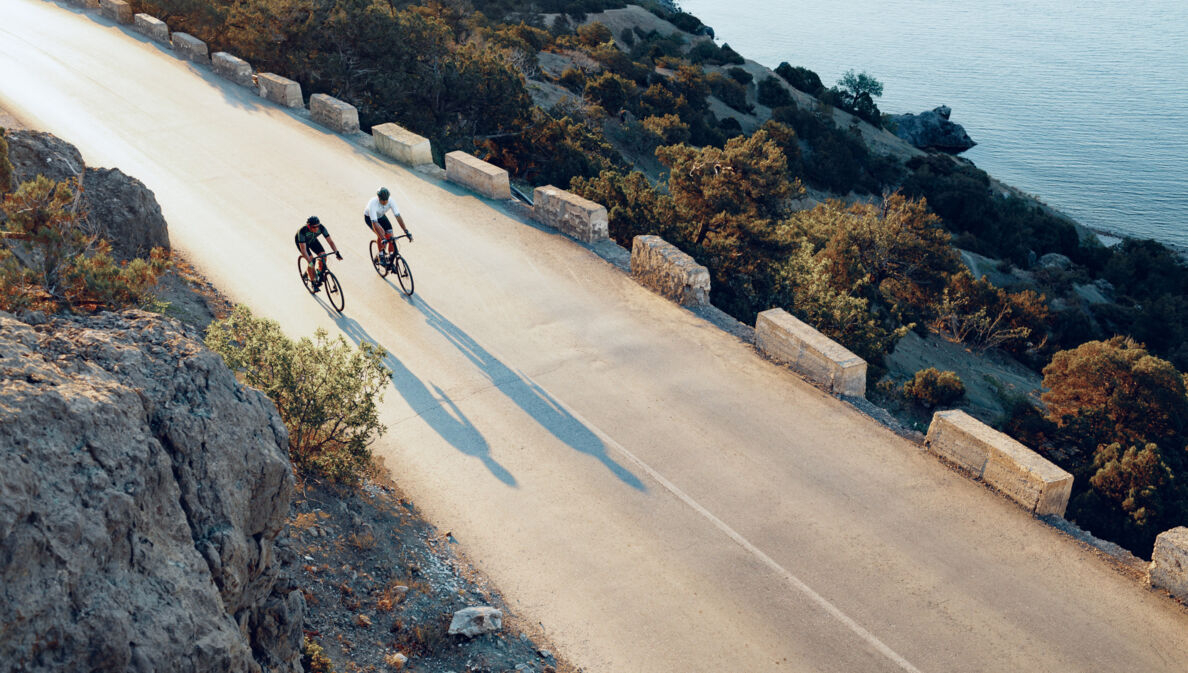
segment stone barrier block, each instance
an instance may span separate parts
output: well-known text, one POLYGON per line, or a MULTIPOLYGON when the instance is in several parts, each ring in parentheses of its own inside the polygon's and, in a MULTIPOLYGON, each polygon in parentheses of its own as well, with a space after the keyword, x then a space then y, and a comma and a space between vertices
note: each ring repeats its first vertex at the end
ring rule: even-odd
POLYGON ((431 144, 429 140, 403 128, 393 123, 385 123, 371 127, 371 132, 377 149, 380 153, 392 158, 406 165, 414 166, 433 163, 431 144))
POLYGON ((327 95, 318 93, 310 96, 309 106, 311 117, 314 121, 339 133, 348 134, 359 132, 359 122, 357 108, 345 102, 327 95))
POLYGON ((102 15, 121 24, 128 24, 132 23, 132 13, 131 6, 124 0, 100 0, 100 7, 102 15))
POLYGON ((630 261, 631 273, 641 284, 682 305, 691 306, 705 305, 709 303, 710 277, 706 267, 699 265, 688 255, 658 236, 640 235, 633 239, 630 261))
POLYGON ((844 347, 782 309, 775 308, 759 313, 756 320, 755 342, 759 351, 776 362, 787 365, 813 382, 823 385, 833 394, 860 397, 865 397, 867 363, 844 347))
POLYGON ((134 16, 134 30, 154 40, 167 45, 171 44, 168 26, 162 21, 150 15, 142 13, 139 13, 134 16))
POLYGON ((925 443, 929 450, 990 485, 1037 515, 1052 514, 1063 517, 1071 492, 1073 476, 1017 441, 959 410, 946 410, 934 414, 925 443))
POLYGON ((226 52, 217 52, 211 57, 212 68, 215 73, 241 86, 253 86, 252 68, 249 63, 226 52))
POLYGON ((305 107, 301 92, 300 84, 294 81, 272 73, 262 73, 257 75, 258 92, 260 96, 286 107, 295 108, 305 107))
POLYGON ((445 158, 447 179, 467 187, 490 199, 511 199, 511 195, 509 177, 507 171, 479 159, 462 151, 455 151, 447 154, 445 158))
POLYGON ((573 238, 588 243, 608 238, 608 216, 606 207, 550 185, 534 189, 533 206, 533 214, 535 219, 543 224, 553 227, 573 238))
POLYGON ((196 63, 205 64, 209 64, 208 49, 206 43, 189 34, 180 32, 173 32, 171 38, 174 51, 182 58, 196 63))
POLYGON ((1151 587, 1164 589, 1181 600, 1188 600, 1188 527, 1179 526, 1159 534, 1156 539, 1148 575, 1151 587))

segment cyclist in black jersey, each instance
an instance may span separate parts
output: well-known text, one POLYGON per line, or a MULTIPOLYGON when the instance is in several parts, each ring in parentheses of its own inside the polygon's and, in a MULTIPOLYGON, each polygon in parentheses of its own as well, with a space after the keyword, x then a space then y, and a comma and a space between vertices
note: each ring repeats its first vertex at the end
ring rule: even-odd
MULTIPOLYGON (((318 216, 312 216, 307 219, 306 225, 300 228, 295 236, 295 244, 308 263, 307 272, 312 283, 317 287, 314 263, 315 259, 313 255, 324 253, 324 249, 317 237, 323 236, 330 245, 338 260, 342 260, 342 256, 325 226, 321 224, 318 216)), ((316 258, 321 270, 325 272, 325 265, 324 258, 316 258)))

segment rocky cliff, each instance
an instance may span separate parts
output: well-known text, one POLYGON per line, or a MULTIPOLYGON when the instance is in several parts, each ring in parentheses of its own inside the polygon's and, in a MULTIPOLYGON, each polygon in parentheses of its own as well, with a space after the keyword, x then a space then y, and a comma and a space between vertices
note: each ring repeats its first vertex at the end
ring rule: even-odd
POLYGON ((273 405, 261 394, 240 385, 218 356, 203 347, 180 323, 141 311, 78 318, 15 317, 0 312, 0 616, 0 669, 39 671, 298 671, 305 601, 288 576, 288 550, 276 542, 290 508, 293 489, 285 429, 273 405))
POLYGON ((167 225, 154 195, 142 182, 115 169, 94 168, 86 166, 80 153, 74 146, 48 133, 16 129, 7 135, 10 159, 16 184, 29 180, 40 174, 57 181, 78 178, 82 187, 82 205, 88 222, 94 231, 111 242, 113 254, 120 259, 129 259, 136 256, 147 257, 153 247, 170 248, 167 225))

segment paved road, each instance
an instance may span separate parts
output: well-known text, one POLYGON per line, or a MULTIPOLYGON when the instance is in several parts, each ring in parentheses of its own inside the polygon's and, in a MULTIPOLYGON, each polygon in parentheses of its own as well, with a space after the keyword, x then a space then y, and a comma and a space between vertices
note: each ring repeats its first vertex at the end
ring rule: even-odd
POLYGON ((132 32, 65 6, 37 0, 3 0, 0 4, 0 102, 29 122, 77 144, 91 165, 117 166, 153 188, 169 221, 173 242, 232 297, 303 335, 320 326, 384 346, 395 374, 382 412, 391 432, 377 447, 401 484, 433 521, 447 530, 509 596, 516 612, 543 625, 567 655, 589 672, 806 671, 1143 671, 1188 671, 1188 615, 981 486, 966 481, 864 416, 755 356, 750 347, 644 290, 581 246, 452 186, 386 162, 171 55, 132 32), (411 302, 369 268, 360 213, 366 197, 380 184, 389 186, 418 239, 408 250, 419 291, 411 302), (291 234, 312 212, 320 215, 349 256, 336 267, 347 293, 346 316, 338 317, 304 292, 295 275, 291 234))

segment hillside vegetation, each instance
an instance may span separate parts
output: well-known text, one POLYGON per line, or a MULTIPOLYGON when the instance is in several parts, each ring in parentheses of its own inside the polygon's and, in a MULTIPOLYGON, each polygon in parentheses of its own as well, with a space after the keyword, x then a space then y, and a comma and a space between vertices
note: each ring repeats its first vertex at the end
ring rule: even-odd
MULTIPOLYGON (((612 237, 627 247, 636 234, 659 234, 711 269, 714 303, 745 323, 770 306, 784 307, 867 359, 875 382, 887 375, 883 358, 909 330, 962 343, 971 353, 1004 352, 1044 376, 1044 401, 1003 395, 1007 415, 992 420, 1079 476, 1069 517, 1146 555, 1156 532, 1186 519, 1188 496, 1177 484, 1188 479, 1181 370, 1188 369, 1188 269, 1173 251, 1153 241, 1128 240, 1110 249, 1066 218, 1001 186, 966 160, 914 150, 886 135, 877 102, 883 85, 866 73, 850 73, 831 88, 809 69, 784 63, 772 72, 747 61, 730 45, 718 45, 700 20, 657 4, 625 15, 614 0, 485 0, 415 3, 402 0, 134 0, 133 5, 254 64, 300 81, 307 93, 326 92, 358 106, 363 125, 393 121, 431 138, 438 154, 461 148, 507 168, 518 181, 566 187, 608 207, 612 237), (1115 406, 1084 399, 1073 392, 1086 384, 1087 370, 1068 363, 1105 359, 1121 374, 1098 382, 1115 406), (1152 394, 1144 415, 1168 422, 1134 429, 1116 420, 1124 399, 1152 394), (997 285, 966 267, 971 252, 990 258, 997 285)), ((885 380, 877 388, 885 405, 901 403, 904 380, 885 380)))

